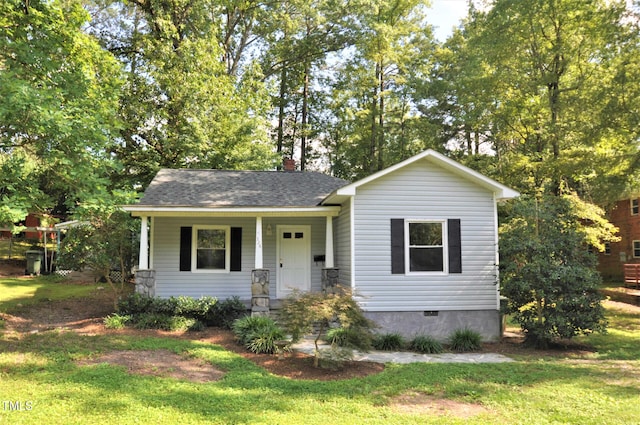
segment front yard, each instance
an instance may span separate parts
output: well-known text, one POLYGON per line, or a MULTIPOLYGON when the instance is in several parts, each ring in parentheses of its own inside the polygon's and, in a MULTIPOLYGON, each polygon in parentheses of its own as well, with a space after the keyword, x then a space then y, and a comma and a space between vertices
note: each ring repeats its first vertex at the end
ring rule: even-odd
POLYGON ((43 279, 20 280, 39 289, 19 296, 21 306, 16 306, 16 282, 0 278, 0 311, 6 320, 0 324, 0 423, 17 424, 139 424, 178 423, 191 424, 232 423, 263 424, 358 424, 467 423, 482 424, 515 423, 629 424, 637 422, 640 410, 640 308, 613 302, 606 303, 611 328, 608 334, 581 338, 571 350, 541 353, 512 347, 509 353, 517 362, 500 364, 434 364, 390 365, 352 379, 306 380, 277 375, 278 368, 271 365, 289 361, 264 356, 259 360, 242 356, 212 330, 205 333, 177 334, 158 332, 106 331, 98 319, 79 320, 71 310, 73 305, 100 304, 105 292, 92 285, 82 285, 89 293, 74 293, 64 284, 47 282, 43 279), (43 324, 42 313, 59 307, 68 313, 69 321, 49 326, 43 324), (51 292, 39 299, 46 290, 56 292, 63 287, 77 302, 57 301, 51 292), (33 322, 18 331, 13 326, 17 318, 33 322), (190 375, 183 369, 195 367, 210 373, 190 375), (12 297, 7 297, 9 285, 13 288, 12 297), (127 357, 129 362, 116 361, 127 357))

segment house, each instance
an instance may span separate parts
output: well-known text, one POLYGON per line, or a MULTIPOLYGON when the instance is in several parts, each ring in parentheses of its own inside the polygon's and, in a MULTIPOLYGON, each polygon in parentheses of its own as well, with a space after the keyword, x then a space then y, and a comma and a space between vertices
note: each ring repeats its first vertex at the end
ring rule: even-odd
POLYGON ((604 279, 619 281, 623 281, 624 277, 624 268, 625 264, 640 264, 640 199, 637 197, 630 197, 616 202, 607 212, 609 221, 619 229, 620 242, 609 242, 605 243, 605 251, 598 254, 598 269, 604 279))
POLYGON ((233 295, 250 301, 255 309, 274 307, 293 290, 318 291, 329 289, 338 282, 351 287, 367 316, 377 322, 383 332, 400 332, 407 336, 423 333, 443 339, 454 330, 465 327, 473 328, 489 341, 499 336, 499 302, 497 234, 497 201, 516 197, 519 193, 432 150, 428 150, 352 184, 321 173, 285 171, 161 170, 150 184, 138 204, 124 207, 131 215, 142 217, 138 290, 162 297, 184 295, 196 297, 207 295, 224 299, 233 295))

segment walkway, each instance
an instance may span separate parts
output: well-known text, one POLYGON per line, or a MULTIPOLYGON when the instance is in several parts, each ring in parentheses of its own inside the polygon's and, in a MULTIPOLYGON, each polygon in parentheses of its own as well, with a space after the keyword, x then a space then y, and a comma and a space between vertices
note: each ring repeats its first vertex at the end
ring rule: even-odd
MULTIPOLYGON (((367 353, 354 351, 353 360, 360 361, 367 361, 381 363, 391 363, 404 364, 421 362, 444 363, 500 363, 511 362, 515 360, 500 354, 492 353, 454 353, 432 354, 422 354, 411 352, 400 352, 378 351, 373 350, 367 353)), ((309 354, 313 354, 315 347, 312 340, 304 340, 292 346, 293 350, 309 354)), ((323 344, 319 346, 320 350, 330 348, 329 345, 323 344)))

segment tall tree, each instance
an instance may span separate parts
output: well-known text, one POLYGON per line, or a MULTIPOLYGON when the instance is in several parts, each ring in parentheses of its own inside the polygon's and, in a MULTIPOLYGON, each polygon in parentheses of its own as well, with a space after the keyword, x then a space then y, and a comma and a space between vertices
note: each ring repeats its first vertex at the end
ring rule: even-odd
POLYGON ((332 124, 343 128, 332 132, 335 136, 352 127, 340 140, 333 140, 337 145, 335 154, 336 168, 344 178, 357 178, 376 171, 413 153, 410 145, 415 142, 423 148, 424 144, 421 140, 410 136, 410 117, 415 115, 409 84, 413 71, 429 61, 433 45, 430 28, 426 22, 427 4, 420 0, 381 0, 368 3, 357 20, 361 25, 354 53, 338 70, 339 75, 332 86, 334 119, 332 124), (351 164, 350 170, 338 164, 351 164), (355 120, 345 124, 344 120, 355 120))
POLYGON ((123 122, 122 138, 113 153, 124 162, 125 168, 121 176, 129 185, 146 185, 160 167, 175 167, 249 169, 272 167, 274 159, 267 135, 266 111, 269 105, 266 91, 260 80, 261 73, 249 63, 239 72, 244 52, 249 44, 250 29, 256 5, 228 4, 209 0, 189 1, 185 0, 150 2, 139 0, 128 2, 102 0, 112 14, 97 13, 97 21, 113 20, 124 29, 116 41, 107 34, 102 44, 116 54, 126 69, 125 95, 120 108, 123 122))
POLYGON ((632 20, 626 19, 625 3, 597 0, 535 0, 524 2, 509 0, 497 0, 485 13, 473 9, 466 27, 447 46, 450 50, 449 62, 440 67, 444 72, 436 77, 445 88, 435 102, 445 107, 439 113, 444 126, 454 130, 451 134, 468 152, 472 132, 478 145, 484 142, 497 160, 491 168, 505 182, 531 194, 542 189, 557 193, 573 190, 595 201, 606 202, 609 195, 624 188, 636 160, 639 133, 617 124, 638 112, 626 102, 626 108, 612 99, 629 97, 616 79, 629 75, 629 67, 623 72, 620 66, 637 58, 637 28, 632 20))
POLYGON ((81 202, 94 197, 96 193, 109 190, 108 176, 114 164, 105 153, 111 149, 118 127, 116 116, 121 73, 119 64, 82 30, 89 17, 78 1, 7 0, 0 4, 0 165, 3 171, 0 195, 2 202, 0 209, 0 222, 9 223, 26 216, 28 212, 55 212, 66 214, 81 202))
POLYGON ((278 153, 283 151, 293 157, 299 145, 300 157, 300 169, 305 169, 319 130, 314 117, 320 114, 319 108, 323 107, 315 101, 321 89, 321 85, 319 75, 326 66, 331 54, 340 51, 352 43, 353 31, 352 15, 348 11, 348 3, 343 0, 318 0, 316 1, 295 1, 285 2, 279 18, 280 25, 278 30, 265 38, 270 48, 263 59, 265 74, 279 86, 278 93, 274 96, 277 113, 276 144, 278 153))

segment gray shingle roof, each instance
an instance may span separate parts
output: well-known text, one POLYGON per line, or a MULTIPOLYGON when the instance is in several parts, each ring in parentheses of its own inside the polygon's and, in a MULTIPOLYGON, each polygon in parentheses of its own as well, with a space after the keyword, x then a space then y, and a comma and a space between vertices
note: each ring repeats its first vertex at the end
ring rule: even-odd
POLYGON ((344 180, 316 172, 241 171, 177 169, 162 169, 156 175, 144 193, 139 205, 152 206, 227 207, 302 207, 317 206, 329 193, 349 183, 344 180))

